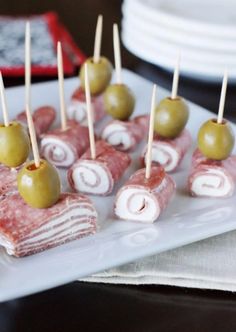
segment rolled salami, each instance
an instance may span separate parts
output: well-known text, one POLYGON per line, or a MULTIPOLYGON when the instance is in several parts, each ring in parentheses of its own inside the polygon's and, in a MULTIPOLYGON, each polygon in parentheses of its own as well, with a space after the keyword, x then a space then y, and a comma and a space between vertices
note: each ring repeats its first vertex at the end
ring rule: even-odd
MULTIPOLYGON (((87 120, 86 103, 85 92, 81 89, 83 88, 80 88, 76 89, 71 98, 71 100, 68 106, 67 110, 68 118, 72 120, 74 120, 83 125, 87 125, 87 120)), ((93 112, 94 118, 94 122, 97 122, 102 119, 105 115, 106 114, 104 108, 103 96, 102 94, 100 95, 91 97, 91 101, 93 112)))
MULTIPOLYGON (((37 137, 47 132, 53 123, 55 119, 56 115, 56 112, 54 108, 50 106, 43 106, 39 108, 38 108, 33 112, 32 116, 34 124, 37 137)), ((27 128, 27 119, 25 111, 24 111, 17 115, 16 120, 20 122, 21 124, 27 128)))
POLYGON ((85 196, 74 193, 64 193, 56 204, 49 208, 45 209, 34 209, 25 203, 18 193, 13 193, 4 200, 0 201, 0 243, 6 250, 9 255, 13 255, 19 257, 36 253, 94 233, 96 233, 97 213, 91 201, 85 196))
POLYGON ((119 180, 130 164, 131 160, 128 154, 115 150, 113 147, 104 141, 96 141, 96 160, 91 159, 89 149, 68 171, 68 180, 70 184, 73 189, 80 192, 98 195, 109 195, 112 191, 115 184, 119 180))
POLYGON ((236 174, 236 156, 231 156, 224 160, 220 161, 216 161, 208 159, 202 155, 202 154, 197 148, 193 154, 192 161, 192 166, 188 180, 188 188, 189 192, 192 196, 209 197, 228 197, 232 195, 235 190, 236 174))
POLYGON ((138 116, 131 120, 127 121, 114 120, 107 124, 105 128, 103 129, 101 137, 118 150, 122 151, 126 151, 128 152, 134 150, 139 143, 146 137, 148 126, 149 118, 147 114, 142 116, 138 116))
POLYGON ((89 139, 88 128, 80 125, 74 121, 68 121, 68 128, 64 131, 59 128, 54 129, 41 136, 41 147, 40 152, 43 157, 53 164, 58 167, 69 167, 86 151, 89 146, 89 139))
MULTIPOLYGON (((171 172, 175 171, 180 164, 191 145, 191 136, 188 130, 184 129, 180 135, 176 138, 172 139, 163 138, 157 135, 155 135, 152 146, 152 161, 157 164, 163 166, 166 172, 171 172)), ((143 151, 141 159, 142 165, 146 165, 146 159, 147 145, 143 151)))
POLYGON ((175 182, 164 170, 161 166, 152 166, 151 171, 151 175, 149 179, 145 179, 145 169, 141 169, 134 173, 121 189, 118 192, 116 196, 114 212, 119 218, 132 221, 138 221, 146 223, 153 223, 159 216, 166 207, 170 200, 175 190, 175 182))

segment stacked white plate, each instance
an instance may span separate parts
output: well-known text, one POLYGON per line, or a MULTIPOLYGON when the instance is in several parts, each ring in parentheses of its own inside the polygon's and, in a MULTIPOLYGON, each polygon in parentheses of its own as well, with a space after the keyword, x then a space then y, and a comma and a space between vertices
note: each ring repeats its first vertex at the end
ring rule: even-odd
POLYGON ((228 69, 231 81, 236 81, 236 0, 124 0, 122 9, 123 13, 122 28, 122 40, 127 49, 139 57, 147 61, 160 66, 168 70, 172 71, 174 67, 178 53, 181 52, 181 72, 186 75, 191 77, 217 81, 222 79, 223 73, 226 67, 228 69))

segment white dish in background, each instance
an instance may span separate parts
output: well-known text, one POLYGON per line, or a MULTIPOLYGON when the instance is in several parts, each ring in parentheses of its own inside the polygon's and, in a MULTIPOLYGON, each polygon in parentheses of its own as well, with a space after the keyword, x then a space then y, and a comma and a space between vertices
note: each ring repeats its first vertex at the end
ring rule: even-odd
POLYGON ((176 44, 188 48, 193 49, 197 48, 202 51, 209 51, 214 54, 216 51, 223 52, 227 55, 235 54, 236 50, 236 38, 229 39, 223 38, 214 38, 205 34, 206 35, 201 35, 194 33, 189 33, 189 31, 181 30, 172 27, 168 25, 160 24, 162 23, 157 24, 149 20, 145 20, 140 12, 136 10, 136 6, 130 6, 125 2, 122 7, 123 19, 123 25, 124 21, 128 25, 135 31, 141 34, 144 38, 148 35, 155 43, 155 39, 159 39, 164 40, 167 42, 176 44))
POLYGON ((234 0, 223 0, 225 1, 217 0, 180 0, 176 1, 170 0, 126 0, 126 2, 135 7, 141 13, 143 18, 154 22, 157 24, 165 24, 171 27, 184 30, 189 32, 212 36, 213 37, 236 38, 236 4, 234 0))
MULTIPOLYGON (((146 45, 145 41, 140 39, 139 37, 132 33, 128 34, 126 31, 122 31, 122 41, 126 48, 132 53, 146 61, 164 68, 169 71, 173 72, 179 50, 177 48, 171 52, 167 53, 166 51, 160 48, 154 47, 151 48, 149 45, 146 45)), ((181 52, 181 74, 182 74, 191 78, 198 79, 215 82, 219 82, 222 81, 223 73, 226 67, 227 66, 222 65, 214 66, 206 65, 202 63, 198 63, 194 61, 190 61, 184 58, 186 57, 181 52)), ((229 82, 233 84, 236 80, 236 68, 228 67, 229 75, 229 82)))
POLYGON ((171 55, 175 55, 180 51, 185 60, 193 63, 193 64, 197 63, 203 65, 207 67, 216 68, 220 66, 236 69, 236 53, 218 52, 214 51, 204 50, 200 48, 193 47, 183 44, 181 45, 177 43, 171 42, 160 37, 154 36, 154 37, 148 32, 141 30, 141 27, 135 26, 130 21, 124 20, 122 22, 122 28, 124 32, 131 40, 134 38, 139 40, 141 44, 145 45, 146 48, 156 50, 157 52, 160 50, 167 53, 171 55))
MULTIPOLYGON (((185 189, 191 155, 189 151, 181 168, 173 176, 177 184, 177 190, 176 195, 158 221, 152 225, 148 225, 116 220, 112 213, 114 195, 107 197, 91 197, 99 212, 99 222, 100 228, 97 234, 46 251, 38 254, 23 258, 16 258, 8 256, 3 248, 0 251, 0 301, 8 300, 61 285, 96 272, 119 265, 150 255, 174 248, 228 231, 236 229, 236 213, 235 196, 228 199, 202 199, 189 197, 185 189)), ((123 74, 124 82, 130 86, 136 95, 137 101, 135 115, 149 112, 152 83, 124 69, 123 74)), ((32 99, 34 108, 47 104, 52 105, 58 108, 59 104, 58 95, 58 83, 55 81, 46 83, 37 84, 32 86, 32 99)), ((189 103, 191 112, 188 127, 195 141, 199 126, 213 114, 196 105, 189 103)), ((11 116, 14 117, 24 106, 24 87, 7 89, 7 99, 11 116)), ((65 93, 68 100, 72 92, 78 85, 78 79, 65 79, 65 93)), ((117 187, 121 186, 124 181, 138 166, 138 156, 142 147, 133 156, 135 162, 117 187)), ((158 87, 157 92, 158 101, 170 93, 158 87)), ((235 133, 236 133, 236 126, 232 125, 235 133)))

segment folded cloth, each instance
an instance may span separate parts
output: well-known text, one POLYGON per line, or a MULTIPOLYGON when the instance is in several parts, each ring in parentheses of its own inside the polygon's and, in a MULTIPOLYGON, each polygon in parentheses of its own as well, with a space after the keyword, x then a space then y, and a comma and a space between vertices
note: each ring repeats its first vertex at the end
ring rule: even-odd
POLYGON ((236 231, 233 231, 185 246, 149 257, 118 267, 104 271, 83 279, 81 281, 121 284, 132 284, 136 285, 155 284, 179 286, 192 288, 213 289, 229 291, 236 291, 236 231))

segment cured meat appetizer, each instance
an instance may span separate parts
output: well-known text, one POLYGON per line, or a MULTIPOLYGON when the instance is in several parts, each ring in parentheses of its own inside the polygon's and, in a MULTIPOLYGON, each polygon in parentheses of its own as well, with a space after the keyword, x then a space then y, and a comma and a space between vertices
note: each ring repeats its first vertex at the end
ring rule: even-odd
POLYGON ((58 128, 52 130, 41 136, 41 147, 40 152, 42 157, 43 157, 51 163, 58 167, 66 168, 71 166, 89 147, 89 139, 88 128, 80 125, 74 121, 68 121, 68 126, 65 130, 58 128))
POLYGON ((4 200, 0 201, 0 243, 6 250, 9 255, 13 255, 19 257, 33 254, 65 243, 92 234, 96 233, 97 214, 90 200, 86 197, 82 195, 74 193, 62 193, 58 202, 49 208, 45 209, 36 209, 31 207, 25 203, 18 193, 12 193, 4 200))
POLYGON ((127 85, 123 83, 122 79, 121 70, 121 63, 120 46, 118 28, 117 24, 113 24, 113 32, 114 54, 115 61, 116 79, 116 84, 110 84, 106 89, 104 95, 105 111, 115 119, 125 121, 129 119, 134 110, 135 104, 135 99, 133 93, 127 85))
MULTIPOLYGON (((86 103, 85 94, 82 88, 81 87, 77 89, 76 89, 72 96, 72 97, 67 109, 68 118, 72 120, 74 120, 83 125, 87 125, 87 120, 86 103)), ((93 119, 94 123, 95 123, 101 120, 105 115, 103 96, 101 93, 100 95, 96 96, 92 96, 91 100, 93 113, 93 119)))
MULTIPOLYGON (((156 134, 153 141, 152 148, 152 162, 159 164, 163 166, 166 172, 171 172, 177 169, 189 148, 190 148, 192 139, 190 134, 188 130, 184 129, 178 137, 171 139, 162 137, 156 134)), ((141 161, 144 166, 147 152, 147 147, 143 150, 141 161)))
POLYGON ((101 195, 109 195, 113 190, 114 186, 118 181, 124 173, 128 167, 131 161, 130 157, 125 153, 116 150, 110 145, 104 141, 96 141, 96 158, 94 159, 91 158, 91 151, 89 150, 78 160, 73 165, 68 171, 68 180, 72 188, 77 191, 90 194, 101 195))
POLYGON ((62 44, 58 43, 58 67, 59 89, 60 103, 61 123, 61 127, 52 130, 41 136, 41 155, 47 160, 58 167, 70 167, 87 149, 89 145, 89 136, 88 127, 82 126, 77 122, 73 120, 67 121, 67 114, 65 106, 64 87, 64 78, 62 62, 62 54, 61 45, 62 44))
POLYGON ((145 179, 145 169, 141 169, 134 173, 121 189, 120 189, 116 195, 114 212, 120 218, 125 220, 145 222, 146 223, 151 223, 155 221, 168 204, 175 190, 175 183, 173 180, 165 171, 161 166, 151 166, 151 175, 149 179, 145 179))
POLYGON ((100 120, 105 116, 103 94, 111 79, 112 75, 112 66, 109 60, 105 57, 100 55, 101 49, 101 42, 102 30, 103 18, 100 14, 98 17, 96 31, 95 35, 94 52, 93 56, 88 58, 85 62, 81 67, 79 75, 80 79, 81 86, 75 90, 73 94, 69 105, 68 106, 68 118, 76 121, 83 125, 87 125, 87 120, 85 94, 85 63, 88 67, 89 75, 89 80, 90 90, 92 97, 91 101, 93 113, 93 119, 94 123, 100 120))
POLYGON ((128 121, 114 120, 107 124, 103 130, 101 135, 102 139, 106 140, 110 144, 114 146, 117 150, 129 152, 134 150, 139 143, 144 139, 147 133, 148 129, 148 118, 147 114, 142 116, 138 116, 133 119, 128 121))
POLYGON ((131 161, 129 156, 123 152, 117 151, 110 145, 104 141, 98 141, 95 145, 94 131, 92 117, 92 109, 90 91, 88 76, 88 67, 85 63, 85 80, 86 102, 88 126, 89 132, 90 148, 72 167, 68 172, 68 179, 71 186, 74 189, 81 192, 100 195, 107 195, 111 193, 116 182, 117 182, 128 167, 131 161))
MULTIPOLYGON (((41 107, 36 109, 32 115, 35 128, 36 134, 38 138, 43 134, 47 132, 53 123, 55 119, 56 115, 56 112, 54 108, 50 106, 43 106, 41 107)), ((25 112, 21 112, 21 113, 17 115, 16 120, 21 123, 24 127, 27 127, 27 119, 26 114, 25 112)))
MULTIPOLYGON (((185 128, 189 115, 188 107, 184 100, 177 95, 179 71, 179 57, 177 63, 174 73, 171 98, 170 96, 162 100, 156 108, 155 115, 155 125, 154 123, 155 137, 153 143, 152 162, 162 165, 167 172, 174 172, 180 164, 189 148, 191 144, 191 137, 189 132, 185 128)), ((145 157, 147 148, 145 148, 143 154, 142 162, 145 164, 145 157)))
POLYGON ((188 189, 191 195, 196 196, 219 197, 225 197, 230 196, 235 192, 236 172, 236 156, 232 156, 231 154, 234 144, 234 135, 228 122, 223 118, 223 114, 226 91, 227 83, 227 73, 225 73, 223 81, 218 115, 218 119, 211 119, 205 122, 201 127, 198 134, 198 149, 193 153, 192 164, 188 181, 188 189))
POLYGON ((208 159, 197 149, 193 155, 192 162, 192 166, 188 180, 188 190, 192 196, 211 197, 226 197, 230 196, 234 193, 235 189, 236 177, 236 156, 229 156, 227 159, 219 161, 210 159, 208 159))
POLYGON ((149 125, 147 160, 146 169, 141 169, 135 172, 118 192, 115 201, 114 213, 121 219, 148 223, 152 223, 157 219, 168 204, 175 190, 175 183, 171 176, 167 174, 162 166, 152 165, 152 150, 154 119, 155 109, 156 85, 153 86, 150 120, 149 125))

